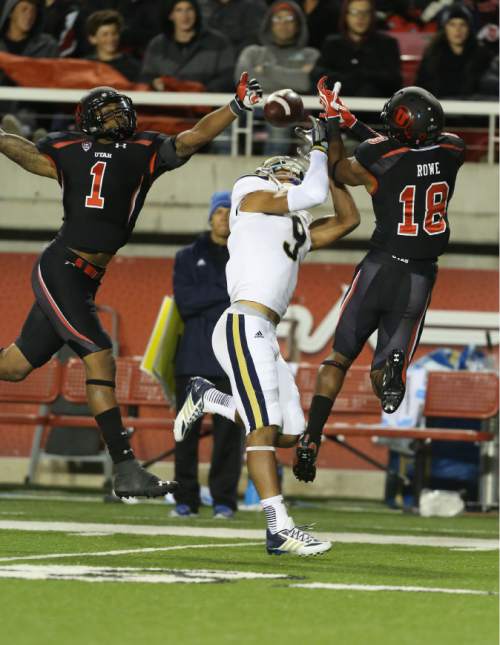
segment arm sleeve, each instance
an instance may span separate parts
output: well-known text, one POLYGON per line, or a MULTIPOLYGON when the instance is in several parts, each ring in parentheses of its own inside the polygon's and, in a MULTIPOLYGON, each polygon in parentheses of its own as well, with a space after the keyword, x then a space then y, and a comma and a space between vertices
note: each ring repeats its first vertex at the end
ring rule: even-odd
POLYGON ((326 200, 329 189, 329 182, 327 166, 327 155, 319 150, 312 150, 310 157, 310 164, 304 179, 300 185, 292 186, 288 191, 287 195, 289 208, 290 212, 304 210, 322 204, 326 200))
POLYGON ((348 130, 353 136, 361 142, 377 137, 378 133, 370 127, 360 120, 356 120, 355 124, 348 130))
POLYGON ((210 284, 204 284, 202 290, 195 278, 192 265, 192 254, 185 249, 176 254, 174 265, 173 280, 174 297, 181 316, 184 320, 208 311, 215 306, 219 308, 224 304, 229 304, 229 298, 227 290, 224 284, 220 281, 210 284))
POLYGON ((173 170, 183 165, 188 161, 190 157, 178 157, 177 154, 175 144, 175 137, 158 134, 158 146, 156 154, 154 158, 152 176, 153 180, 155 179, 165 172, 173 170))

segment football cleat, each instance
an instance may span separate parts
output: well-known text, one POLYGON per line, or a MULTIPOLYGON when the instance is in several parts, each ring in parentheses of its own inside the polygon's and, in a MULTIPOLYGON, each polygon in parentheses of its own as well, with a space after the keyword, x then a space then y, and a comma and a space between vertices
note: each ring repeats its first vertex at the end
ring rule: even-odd
POLYGON ((405 384, 403 378, 403 374, 405 359, 405 355, 403 350, 395 349, 391 353, 387 359, 384 367, 382 383, 382 394, 381 401, 384 412, 390 414, 394 413, 400 405, 405 395, 405 384))
POLYGON ((332 546, 331 541, 321 541, 304 530, 309 527, 301 526, 294 526, 290 517, 290 527, 273 534, 267 529, 266 538, 266 546, 268 554, 273 555, 280 555, 290 553, 304 557, 318 555, 326 552, 330 550, 332 546))
POLYGON ((115 465, 116 472, 113 484, 113 489, 116 496, 120 498, 139 497, 158 497, 175 491, 179 485, 174 481, 163 481, 151 473, 147 471, 134 459, 121 462, 115 465))
POLYGON ((309 435, 303 435, 299 441, 293 463, 293 472, 296 478, 300 481, 309 482, 314 481, 316 474, 316 460, 318 451, 316 443, 310 441, 309 435))
POLYGON ((193 424, 204 414, 203 397, 206 391, 214 387, 213 383, 201 377, 194 377, 190 379, 187 389, 187 395, 184 403, 177 415, 174 424, 174 437, 176 442, 182 442, 193 424))

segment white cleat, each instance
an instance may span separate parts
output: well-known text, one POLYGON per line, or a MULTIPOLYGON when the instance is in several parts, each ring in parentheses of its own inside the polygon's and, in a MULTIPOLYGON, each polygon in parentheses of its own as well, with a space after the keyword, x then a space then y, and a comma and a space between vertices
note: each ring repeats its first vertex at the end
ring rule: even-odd
POLYGON ((274 534, 267 530, 266 537, 266 546, 268 554, 280 555, 289 553, 304 557, 319 555, 330 550, 332 546, 331 541, 322 541, 303 530, 308 527, 294 526, 293 520, 290 520, 290 527, 282 530, 274 534))
POLYGON ((192 426, 204 413, 203 397, 205 392, 209 389, 213 388, 214 384, 207 380, 201 377, 194 377, 190 379, 187 389, 187 395, 184 403, 177 415, 174 424, 174 437, 176 442, 182 442, 192 426))

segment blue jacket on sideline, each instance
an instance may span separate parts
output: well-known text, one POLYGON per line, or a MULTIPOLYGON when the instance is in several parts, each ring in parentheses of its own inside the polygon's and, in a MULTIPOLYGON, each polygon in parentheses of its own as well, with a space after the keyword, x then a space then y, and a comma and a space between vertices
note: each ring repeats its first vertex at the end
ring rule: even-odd
POLYGON ((176 356, 176 376, 189 376, 222 377, 226 376, 213 353, 211 338, 216 323, 224 311, 230 304, 227 288, 225 269, 229 256, 227 247, 215 244, 207 232, 198 237, 193 244, 179 251, 175 257, 173 280, 174 297, 185 326, 184 334, 181 338, 176 356))

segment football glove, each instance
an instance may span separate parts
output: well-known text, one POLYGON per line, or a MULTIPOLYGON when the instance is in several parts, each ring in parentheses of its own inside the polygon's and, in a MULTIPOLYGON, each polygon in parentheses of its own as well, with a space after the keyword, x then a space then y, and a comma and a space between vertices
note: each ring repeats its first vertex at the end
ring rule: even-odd
POLYGON ((248 77, 248 72, 243 72, 237 86, 235 96, 229 106, 234 115, 238 116, 246 111, 250 111, 261 102, 263 93, 262 89, 258 81, 253 78, 249 80, 248 77))
POLYGON ((308 435, 302 435, 297 446, 293 466, 293 472, 295 476, 299 481, 310 482, 314 481, 316 474, 316 460, 318 452, 318 448, 316 444, 310 441, 308 435))
POLYGON ((328 77, 325 75, 318 81, 317 86, 319 100, 323 108, 324 112, 320 114, 320 118, 322 117, 328 120, 333 119, 338 119, 340 122, 340 114, 339 105, 337 101, 341 86, 340 82, 335 83, 333 90, 327 89, 326 82, 328 77))
POLYGON ((309 116, 311 126, 310 128, 302 127, 295 127, 295 135, 301 140, 301 142, 297 149, 297 154, 305 159, 310 154, 311 150, 316 149, 320 150, 326 154, 328 150, 328 139, 326 123, 323 119, 320 119, 309 116))
POLYGON ((356 116, 352 113, 339 96, 337 96, 336 103, 338 110, 340 114, 341 123, 341 127, 346 128, 352 128, 356 124, 358 120, 356 116))

